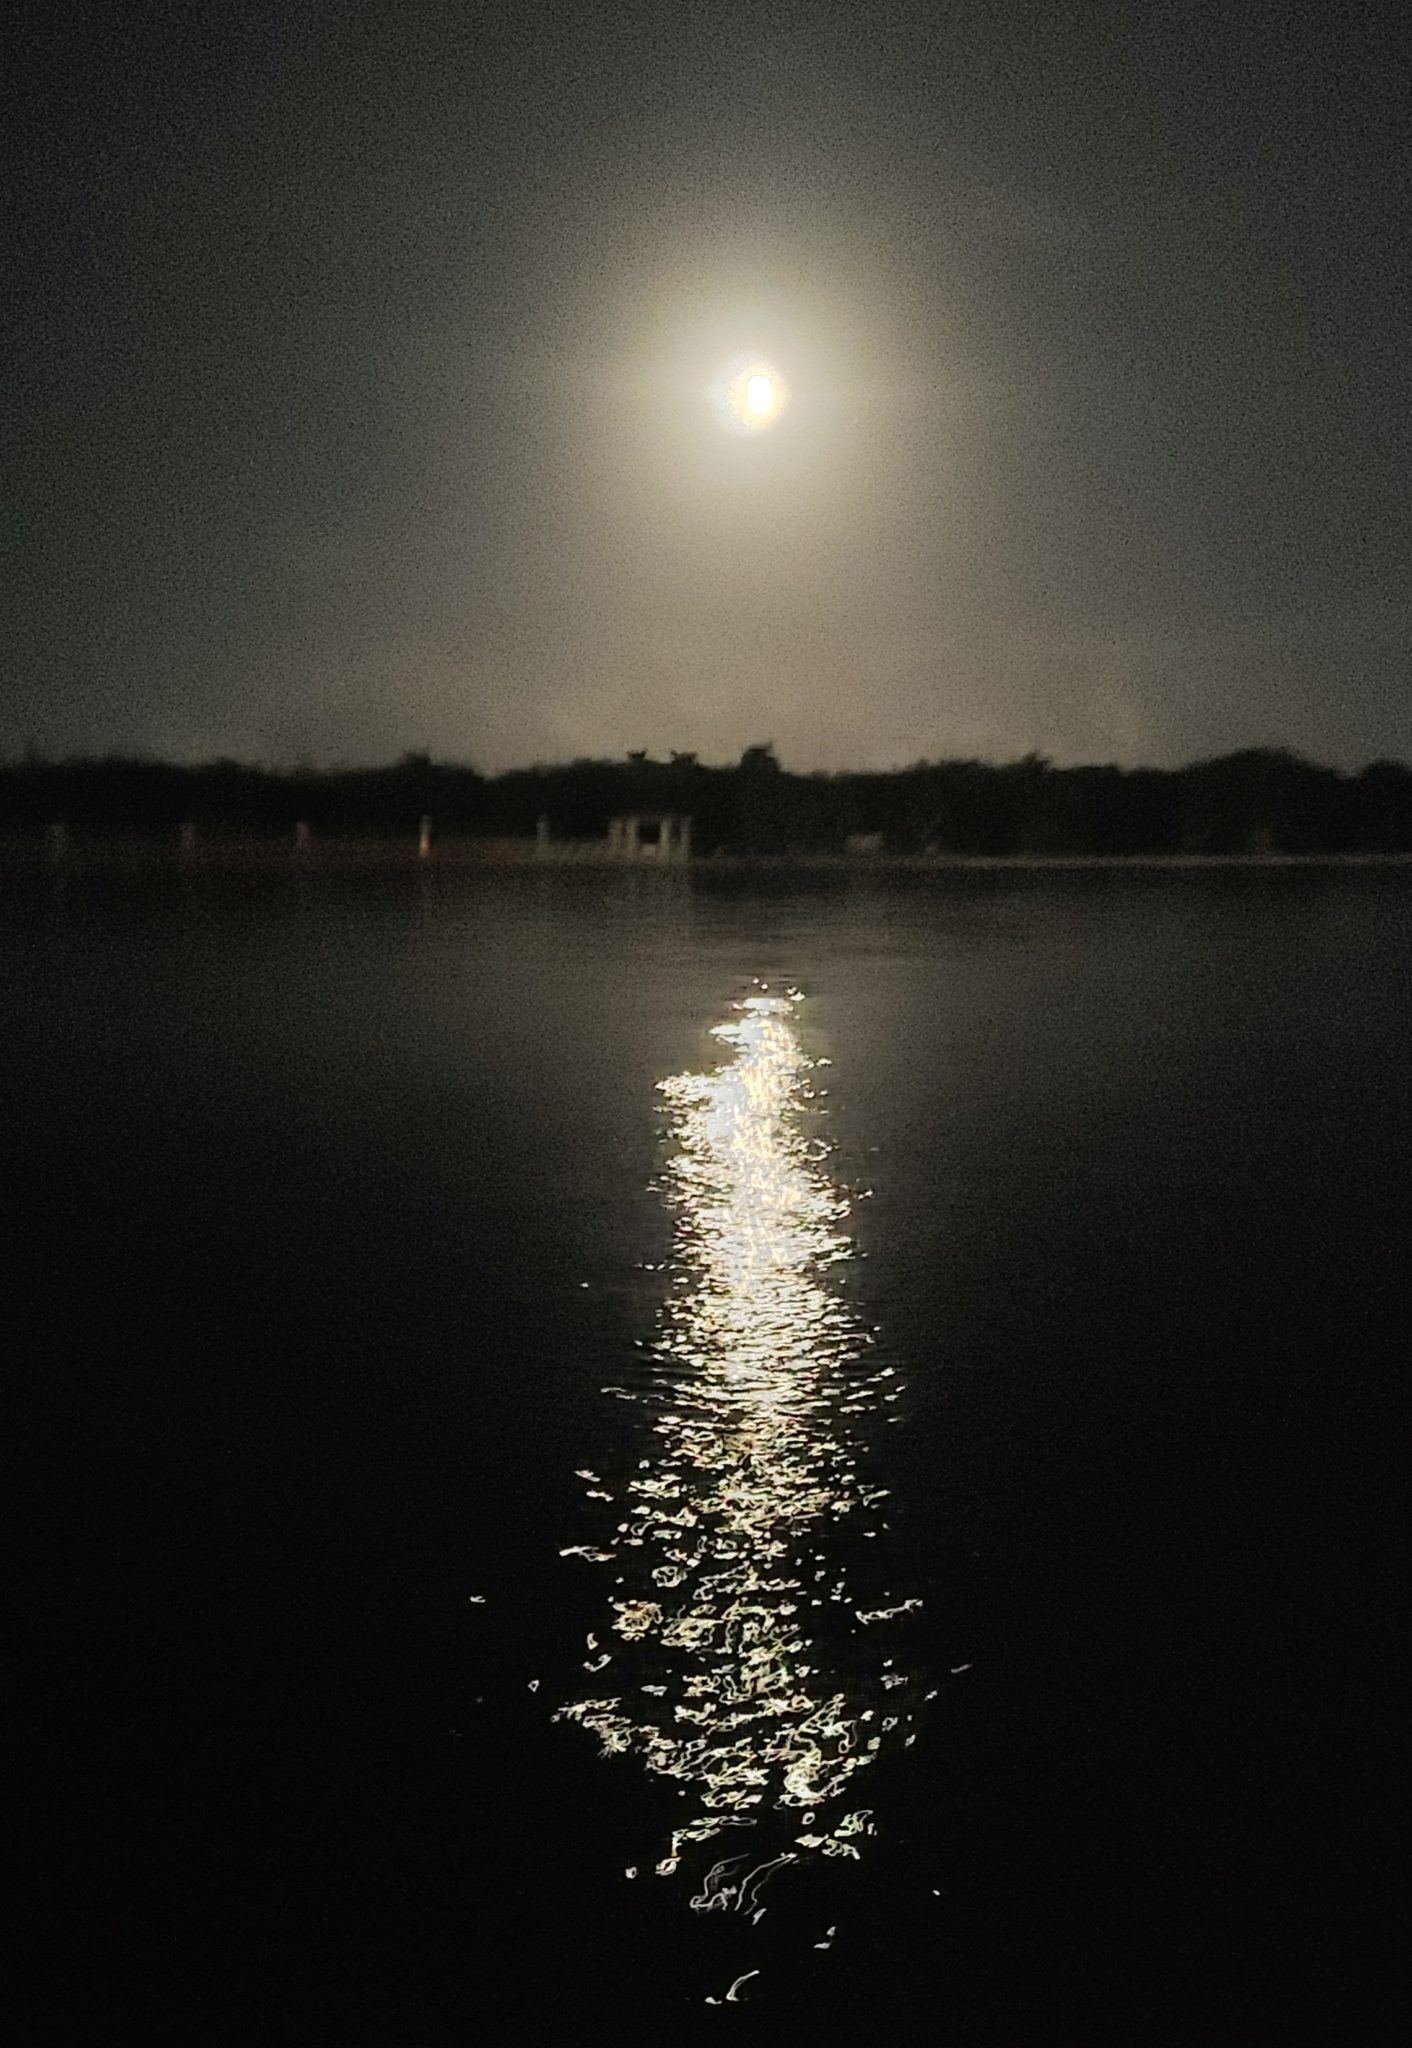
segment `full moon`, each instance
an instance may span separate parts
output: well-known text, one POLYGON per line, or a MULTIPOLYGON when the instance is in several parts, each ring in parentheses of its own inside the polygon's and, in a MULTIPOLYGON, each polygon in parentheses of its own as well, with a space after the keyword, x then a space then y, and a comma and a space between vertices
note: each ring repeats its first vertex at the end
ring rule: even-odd
POLYGON ((741 356, 724 365, 713 381, 708 394, 722 423, 735 432, 756 433, 774 424, 785 408, 788 396, 783 379, 770 362, 752 356, 741 356))

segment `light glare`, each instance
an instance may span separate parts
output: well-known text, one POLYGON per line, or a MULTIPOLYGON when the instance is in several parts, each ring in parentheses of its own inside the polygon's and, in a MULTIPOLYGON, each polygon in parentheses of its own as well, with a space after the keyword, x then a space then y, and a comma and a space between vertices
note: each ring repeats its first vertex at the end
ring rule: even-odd
POLYGON ((788 402, 788 393, 782 377, 768 361, 756 356, 738 356, 723 366, 708 388, 708 397, 722 424, 734 432, 755 433, 771 426, 780 418, 788 402))
POLYGON ((645 1378, 606 1391, 644 1405, 644 1432, 623 1449, 623 1470, 607 1481, 585 1470, 591 1499, 613 1499, 617 1525, 603 1545, 572 1545, 573 1554, 617 1565, 616 1589, 608 1601, 607 1653, 582 1661, 591 1677, 610 1664, 609 1689, 564 1704, 559 1715, 591 1729, 607 1754, 637 1754, 652 1774, 674 1780, 686 1803, 656 1871, 670 1877, 688 1850, 737 1829, 753 1830, 752 1846, 715 1861, 689 1903, 695 1911, 759 1912, 759 1887, 803 1851, 853 1859, 872 1828, 870 1809, 851 1807, 856 1775, 875 1763, 889 1735, 908 1741, 910 1678, 853 1639, 920 1606, 917 1597, 866 1599, 856 1573, 858 1538, 877 1535, 885 1490, 866 1479, 866 1421, 898 1396, 830 1272, 853 1256, 846 1195, 822 1170, 822 1141, 807 1129, 814 1093, 794 1014, 797 997, 748 996, 713 1034, 728 1056, 710 1071, 680 1073, 663 1082, 671 1149, 660 1188, 675 1218, 671 1273, 645 1378))

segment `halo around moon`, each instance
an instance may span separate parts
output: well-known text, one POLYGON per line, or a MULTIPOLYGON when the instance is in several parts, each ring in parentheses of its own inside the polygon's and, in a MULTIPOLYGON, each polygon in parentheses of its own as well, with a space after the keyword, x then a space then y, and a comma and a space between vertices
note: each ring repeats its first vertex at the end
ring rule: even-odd
POLYGON ((712 381, 708 395, 722 424, 740 435, 758 433, 773 425, 784 411, 788 402, 787 388, 777 369, 764 358, 741 355, 724 365, 712 381))

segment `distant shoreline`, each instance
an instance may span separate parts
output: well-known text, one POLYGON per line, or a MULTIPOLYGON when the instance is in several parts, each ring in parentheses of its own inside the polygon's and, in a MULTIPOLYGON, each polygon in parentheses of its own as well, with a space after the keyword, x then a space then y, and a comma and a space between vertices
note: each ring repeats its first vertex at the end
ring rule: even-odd
POLYGON ((414 841, 330 838, 297 847, 287 839, 211 838, 186 849, 146 838, 76 840, 58 851, 44 845, 0 844, 0 873, 78 873, 97 870, 159 870, 177 873, 260 871, 316 872, 469 870, 564 871, 669 875, 735 872, 957 873, 1002 872, 1264 870, 1342 868, 1403 868, 1412 866, 1412 853, 1201 853, 1086 855, 1031 854, 985 855, 850 853, 713 854, 667 863, 609 855, 594 842, 554 842, 546 855, 532 841, 453 838, 438 841, 429 855, 421 855, 414 841))

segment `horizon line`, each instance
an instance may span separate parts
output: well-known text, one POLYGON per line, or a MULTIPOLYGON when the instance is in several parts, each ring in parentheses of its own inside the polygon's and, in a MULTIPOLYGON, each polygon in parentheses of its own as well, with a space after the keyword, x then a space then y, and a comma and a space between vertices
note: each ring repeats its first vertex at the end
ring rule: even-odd
POLYGON ((1058 774, 1095 773, 1178 775, 1239 760, 1261 759, 1344 779, 1356 779, 1378 766, 1412 772, 1407 760, 1392 754, 1373 754, 1360 768, 1344 769, 1279 744, 1246 745, 1220 753, 1198 755, 1173 766, 1146 761, 1128 765, 1108 759, 1059 763, 1037 750, 1001 759, 971 754, 927 756, 889 767, 792 768, 776 756, 772 743, 752 743, 735 760, 707 761, 691 750, 670 750, 665 759, 634 749, 622 755, 577 755, 553 761, 536 760, 496 770, 483 770, 467 759, 435 758, 428 749, 410 749, 387 761, 319 764, 299 759, 283 765, 221 753, 200 759, 183 759, 142 751, 78 751, 51 755, 31 747, 17 757, 0 756, 0 774, 39 770, 124 766, 193 774, 232 768, 281 780, 351 777, 415 770, 470 774, 489 784, 515 776, 560 774, 577 769, 652 770, 721 774, 761 772, 812 781, 864 778, 892 778, 945 769, 978 768, 992 773, 1026 769, 1058 774))

